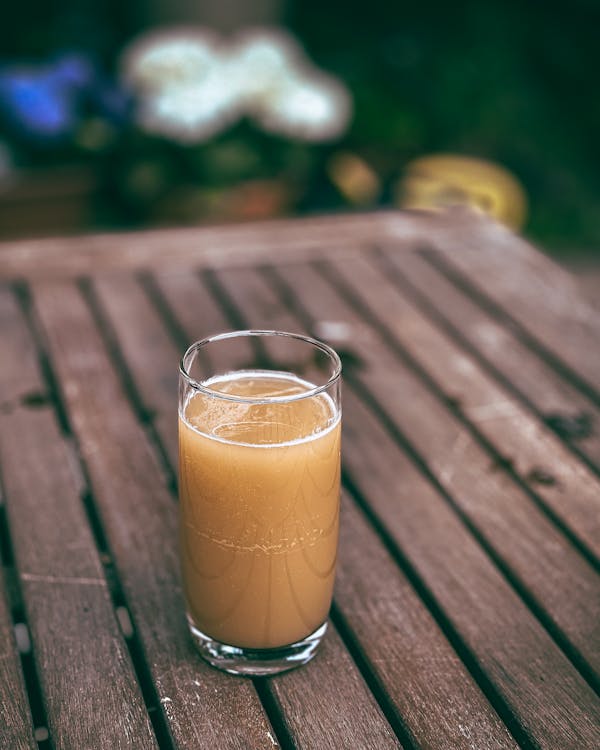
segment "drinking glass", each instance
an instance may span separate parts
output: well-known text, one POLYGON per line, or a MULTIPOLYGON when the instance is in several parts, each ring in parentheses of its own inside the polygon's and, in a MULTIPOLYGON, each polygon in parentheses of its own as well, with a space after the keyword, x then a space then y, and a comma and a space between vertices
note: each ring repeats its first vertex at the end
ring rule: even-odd
POLYGON ((181 359, 179 398, 180 556, 189 630, 201 655, 212 665, 235 674, 268 676, 310 661, 326 631, 334 581, 339 523, 341 419, 341 364, 338 355, 327 345, 304 335, 275 331, 248 330, 219 334, 194 343, 181 359))

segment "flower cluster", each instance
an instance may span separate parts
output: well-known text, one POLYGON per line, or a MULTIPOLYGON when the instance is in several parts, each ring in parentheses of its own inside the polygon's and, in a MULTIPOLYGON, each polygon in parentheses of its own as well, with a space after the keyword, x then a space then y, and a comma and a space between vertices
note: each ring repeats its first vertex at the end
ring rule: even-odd
POLYGON ((301 48, 292 37, 280 30, 256 29, 243 32, 230 40, 224 40, 208 29, 167 29, 147 34, 133 42, 124 52, 121 63, 122 80, 136 95, 138 102, 136 120, 141 129, 186 144, 205 142, 243 117, 251 118, 262 130, 286 137, 311 142, 328 141, 341 136, 348 126, 353 111, 350 93, 341 82, 312 65, 301 48))

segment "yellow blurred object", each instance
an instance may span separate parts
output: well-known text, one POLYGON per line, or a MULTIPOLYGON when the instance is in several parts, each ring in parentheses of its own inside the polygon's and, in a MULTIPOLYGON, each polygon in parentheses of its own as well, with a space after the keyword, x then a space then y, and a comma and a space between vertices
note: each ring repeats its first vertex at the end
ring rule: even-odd
POLYGON ((524 225, 527 209, 527 201, 525 192, 518 180, 503 167, 480 159, 449 154, 422 157, 408 164, 404 177, 396 185, 396 202, 404 208, 417 209, 436 209, 456 205, 467 205, 478 209, 515 230, 519 230, 524 225))
POLYGON ((347 200, 354 204, 363 206, 372 205, 377 201, 381 191, 381 183, 375 171, 361 158, 354 154, 346 152, 339 152, 332 155, 327 165, 327 171, 332 182, 347 200))

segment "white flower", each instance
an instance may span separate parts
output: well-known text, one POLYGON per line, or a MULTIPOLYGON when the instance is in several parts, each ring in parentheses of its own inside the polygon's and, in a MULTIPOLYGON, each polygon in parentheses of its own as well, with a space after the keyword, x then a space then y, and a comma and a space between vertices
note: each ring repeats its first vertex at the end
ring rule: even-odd
POLYGON ((150 94, 163 91, 167 87, 198 82, 211 73, 220 64, 219 37, 209 30, 200 28, 193 31, 185 28, 151 32, 135 40, 123 53, 121 61, 121 73, 123 80, 137 92, 143 94, 150 94))
POLYGON ((277 133, 309 141, 322 141, 331 140, 343 134, 350 120, 352 107, 350 95, 345 87, 332 77, 316 71, 311 76, 293 77, 282 87, 265 100, 255 116, 260 125, 269 132, 277 133))
POLYGON ((222 130, 224 126, 234 122, 237 118, 237 113, 226 93, 212 81, 201 86, 193 85, 182 85, 168 89, 142 102, 138 114, 138 124, 147 132, 163 135, 184 143, 192 143, 208 140, 222 130))
POLYGON ((187 143, 204 142, 246 114, 268 131, 293 138, 311 141, 329 140, 342 134, 350 121, 352 107, 350 93, 337 79, 311 68, 299 45, 284 31, 259 29, 242 32, 227 45, 209 30, 200 28, 195 30, 181 29, 150 34, 133 43, 123 55, 122 78, 137 93, 140 103, 137 118, 141 129, 187 143))
POLYGON ((138 125, 145 131, 165 136, 184 143, 192 143, 207 140, 240 117, 236 88, 226 85, 223 75, 225 57, 218 37, 207 29, 191 30, 183 29, 165 31, 146 35, 132 44, 124 54, 122 64, 122 78, 138 95, 140 101, 137 116, 138 125))
POLYGON ((240 98, 244 101, 247 111, 252 112, 261 106, 264 100, 282 88, 298 68, 302 67, 303 55, 302 50, 290 35, 278 30, 252 29, 241 33, 234 39, 229 48, 229 74, 237 87, 240 98))

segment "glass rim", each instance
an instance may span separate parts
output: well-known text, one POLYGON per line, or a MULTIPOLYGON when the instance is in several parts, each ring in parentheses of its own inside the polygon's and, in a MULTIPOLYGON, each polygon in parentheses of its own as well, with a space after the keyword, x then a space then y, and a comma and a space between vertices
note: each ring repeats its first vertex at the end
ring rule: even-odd
MULTIPOLYGON (((319 340, 307 335, 284 331, 264 329, 247 329, 226 332, 209 336, 192 343, 181 358, 179 365, 179 372, 189 386, 207 395, 229 401, 252 404, 285 403, 297 401, 316 396, 328 390, 339 380, 342 370, 342 365, 339 355, 332 347, 319 340), (255 398, 224 393, 210 388, 191 376, 186 365, 187 359, 194 353, 199 351, 211 343, 224 340, 251 336, 256 337, 276 336, 290 338, 309 344, 325 353, 332 361, 334 366, 332 374, 325 383, 302 392, 288 396, 279 396, 255 398)), ((285 372, 282 370, 273 370, 273 372, 285 372)))

